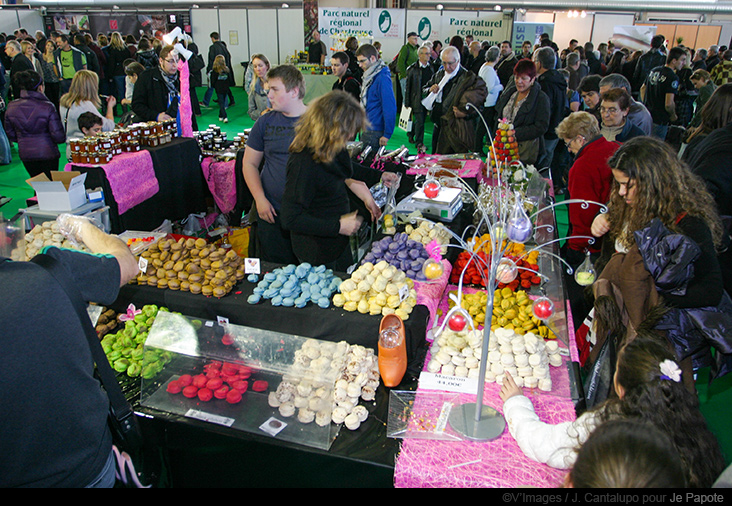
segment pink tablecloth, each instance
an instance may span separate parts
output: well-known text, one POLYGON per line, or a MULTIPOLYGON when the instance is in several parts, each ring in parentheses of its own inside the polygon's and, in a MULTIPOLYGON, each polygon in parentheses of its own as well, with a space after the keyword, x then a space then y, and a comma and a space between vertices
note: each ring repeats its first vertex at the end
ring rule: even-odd
MULTIPOLYGON (((487 442, 461 441, 441 441, 421 439, 404 439, 395 465, 394 482, 396 487, 410 488, 449 487, 556 487, 561 486, 567 470, 558 470, 536 462, 525 456, 507 429, 497 439, 487 442)), ((567 370, 565 366, 551 369, 554 390, 550 394, 535 390, 524 389, 524 393, 532 399, 538 416, 547 423, 558 423, 575 419, 574 405, 569 394, 569 380, 567 370)), ((484 391, 484 404, 502 412, 502 402, 499 396, 500 386, 495 383, 486 383, 484 391)), ((444 318, 448 307, 447 293, 457 287, 448 285, 445 295, 438 305, 444 318)), ((461 394, 460 401, 466 403, 475 402, 475 395, 461 394)), ((577 355, 574 337, 570 335, 570 357, 577 355)), ((417 397, 421 393, 430 393, 422 389, 417 389, 417 397)), ((470 287, 465 293, 475 292, 470 287)), ((429 353, 424 364, 429 362, 429 353)))
POLYGON ((151 156, 148 150, 116 155, 109 163, 101 165, 89 164, 67 163, 64 170, 70 171, 72 166, 95 167, 100 167, 104 170, 120 215, 158 193, 159 189, 159 184, 155 173, 151 156))
POLYGON ((235 160, 217 162, 211 157, 205 157, 202 163, 202 167, 203 173, 217 206, 222 213, 227 213, 234 209, 237 201, 236 188, 236 181, 234 172, 235 168, 235 160))
MULTIPOLYGON (((480 182, 484 181, 485 177, 482 170, 483 161, 479 159, 472 159, 468 160, 462 160, 463 164, 463 167, 457 171, 457 175, 462 178, 476 178, 480 182)), ((423 160, 419 160, 407 170, 407 174, 414 175, 423 175, 428 173, 431 155, 426 155, 423 160)), ((435 158, 434 164, 439 167, 439 158, 435 158)))

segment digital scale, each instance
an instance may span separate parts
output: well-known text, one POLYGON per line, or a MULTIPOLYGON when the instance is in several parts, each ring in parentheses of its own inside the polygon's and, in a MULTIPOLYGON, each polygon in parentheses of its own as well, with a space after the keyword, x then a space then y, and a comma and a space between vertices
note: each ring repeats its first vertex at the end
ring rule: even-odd
POLYGON ((396 212, 409 214, 417 210, 425 216, 434 218, 451 223, 463 207, 462 192, 462 188, 441 187, 437 196, 431 199, 427 197, 422 189, 415 192, 402 200, 396 207, 396 212))

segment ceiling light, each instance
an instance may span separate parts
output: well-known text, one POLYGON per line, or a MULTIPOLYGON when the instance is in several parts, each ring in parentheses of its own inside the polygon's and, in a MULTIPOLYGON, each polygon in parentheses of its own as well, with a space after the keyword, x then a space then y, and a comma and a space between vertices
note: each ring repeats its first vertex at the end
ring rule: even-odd
POLYGON ((444 7, 442 4, 437 4, 436 7, 436 9, 441 11, 442 9, 443 11, 444 7))
POLYGON ((500 5, 495 5, 494 8, 495 11, 501 11, 502 9, 500 5))

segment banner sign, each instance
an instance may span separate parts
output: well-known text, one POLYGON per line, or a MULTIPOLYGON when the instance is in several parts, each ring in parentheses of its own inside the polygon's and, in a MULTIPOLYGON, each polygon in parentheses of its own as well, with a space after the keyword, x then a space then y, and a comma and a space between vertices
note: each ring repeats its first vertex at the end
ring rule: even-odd
POLYGON ((508 29, 509 23, 500 12, 482 11, 477 12, 447 11, 438 12, 410 11, 408 15, 407 26, 407 32, 417 32, 420 42, 440 40, 446 46, 452 37, 457 35, 464 39, 467 35, 472 35, 476 41, 487 41, 492 45, 497 45, 508 38, 508 29))
POLYGON ((504 18, 502 12, 486 12, 480 11, 476 13, 452 12, 443 12, 441 27, 442 28, 441 39, 444 44, 449 44, 450 39, 457 34, 464 39, 467 35, 472 35, 475 41, 487 41, 492 45, 498 45, 504 40, 508 38, 507 28, 508 24, 504 18))
POLYGON ((405 10, 399 9, 336 8, 325 7, 319 8, 318 17, 318 23, 321 36, 328 37, 335 39, 354 36, 360 39, 396 39, 403 40, 405 36, 405 10))
POLYGON ((532 43, 532 47, 539 42, 540 36, 544 33, 548 33, 551 40, 553 40, 554 23, 542 23, 520 22, 515 22, 512 37, 512 47, 515 52, 520 52, 522 44, 527 40, 532 43))

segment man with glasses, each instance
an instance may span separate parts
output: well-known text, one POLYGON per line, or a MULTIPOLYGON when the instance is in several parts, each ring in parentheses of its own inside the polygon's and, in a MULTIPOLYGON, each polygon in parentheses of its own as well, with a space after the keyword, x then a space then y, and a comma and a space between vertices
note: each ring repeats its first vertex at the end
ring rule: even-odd
POLYGON ((460 51, 455 46, 447 46, 441 53, 440 57, 443 67, 432 77, 423 90, 429 94, 423 103, 431 112, 431 118, 434 123, 432 141, 432 153, 449 154, 453 153, 472 152, 475 146, 477 110, 467 104, 470 104, 480 110, 488 94, 486 83, 472 72, 467 70, 460 65, 460 51))
POLYGON ((377 149, 382 146, 386 146, 393 133, 396 121, 396 113, 397 107, 391 79, 391 73, 388 67, 380 57, 377 49, 372 44, 364 44, 357 49, 356 54, 357 63, 363 71, 360 101, 365 108, 370 125, 370 129, 361 133, 360 138, 364 145, 377 149))
MULTIPOLYGON (((178 56, 173 46, 164 46, 161 50, 159 58, 159 66, 144 70, 135 84, 131 107, 136 116, 142 121, 161 121, 173 119, 178 119, 179 107, 181 94, 178 70, 178 56)), ((192 129, 197 130, 196 117, 191 113, 192 129)), ((188 89, 183 92, 188 93, 188 89)))

